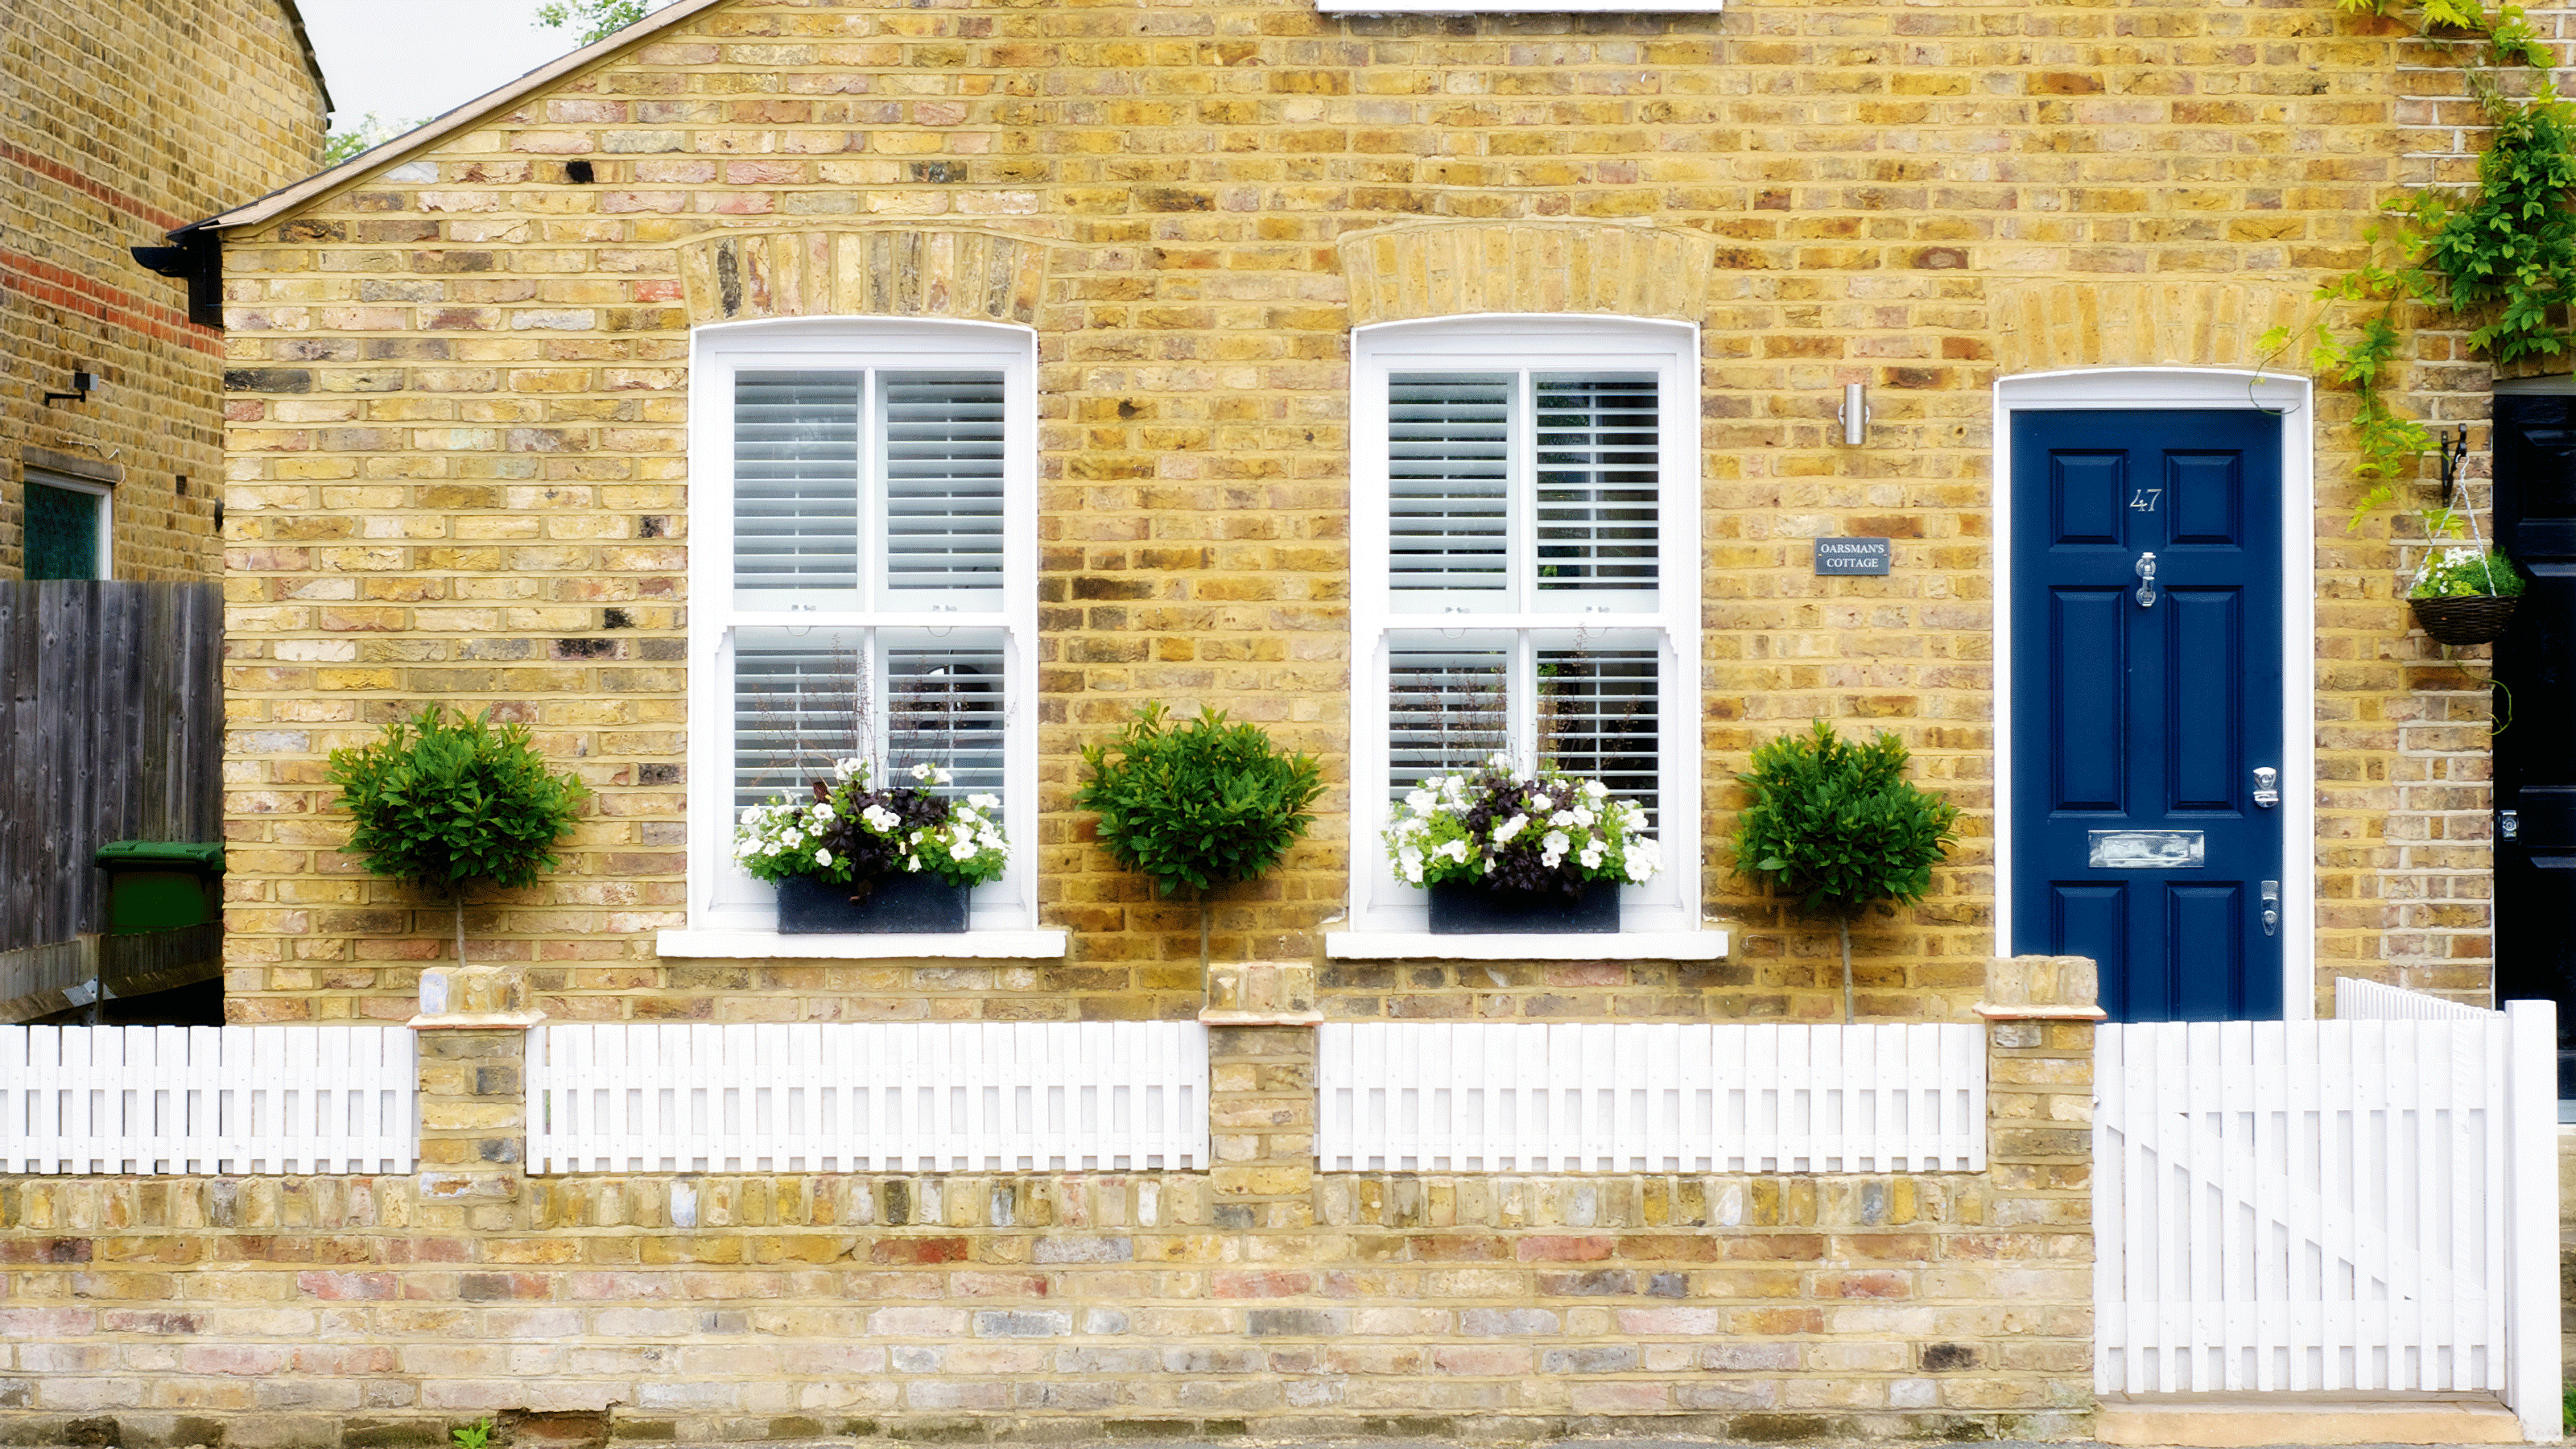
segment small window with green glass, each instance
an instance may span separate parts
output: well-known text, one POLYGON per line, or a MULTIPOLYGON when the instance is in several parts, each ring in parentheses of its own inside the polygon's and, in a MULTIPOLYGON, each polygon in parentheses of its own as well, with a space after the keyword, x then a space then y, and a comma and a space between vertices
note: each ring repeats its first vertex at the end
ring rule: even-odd
POLYGON ((66 579, 97 579, 107 576, 107 529, 109 498, 104 488, 32 473, 26 480, 24 494, 24 577, 29 580, 66 579))

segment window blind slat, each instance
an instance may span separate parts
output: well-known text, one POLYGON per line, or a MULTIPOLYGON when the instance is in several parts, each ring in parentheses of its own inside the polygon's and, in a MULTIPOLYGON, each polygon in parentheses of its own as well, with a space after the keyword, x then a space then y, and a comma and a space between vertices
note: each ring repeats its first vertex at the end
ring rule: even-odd
POLYGON ((849 590, 858 588, 859 449, 858 411, 862 374, 855 371, 738 372, 735 392, 734 567, 736 591, 849 590))
POLYGON ((918 762, 949 768, 953 778, 939 793, 955 796, 984 792, 1000 795, 1003 791, 1004 729, 1008 713, 1002 642, 998 631, 958 631, 959 639, 922 647, 898 646, 887 649, 886 763, 898 776, 918 762))
POLYGON ((1506 647, 1398 647, 1390 650, 1388 793, 1394 797, 1417 787, 1425 777, 1479 768, 1490 754, 1509 748, 1507 684, 1510 650, 1506 647))
POLYGON ((1615 797, 1634 801, 1647 810, 1650 821, 1657 818, 1660 792, 1660 657, 1653 648, 1553 647, 1543 642, 1537 650, 1536 730, 1538 759, 1574 776, 1600 780, 1615 797))
POLYGON ((1395 589, 1504 589, 1507 585, 1509 445, 1514 375, 1411 373, 1391 376, 1389 392, 1390 564, 1395 589))
POLYGON ((1534 374, 1535 556, 1541 590, 1634 589, 1655 587, 1658 573, 1659 407, 1657 379, 1651 374, 1534 374))
POLYGON ((763 803, 779 793, 801 798, 808 782, 828 774, 833 761, 858 754, 862 716, 859 691, 863 654, 849 639, 818 637, 782 645, 737 644, 734 663, 734 808, 763 803))
POLYGON ((967 372, 888 372, 881 375, 888 587, 894 590, 998 588, 1002 569, 1004 409, 1003 373, 996 371, 967 372))

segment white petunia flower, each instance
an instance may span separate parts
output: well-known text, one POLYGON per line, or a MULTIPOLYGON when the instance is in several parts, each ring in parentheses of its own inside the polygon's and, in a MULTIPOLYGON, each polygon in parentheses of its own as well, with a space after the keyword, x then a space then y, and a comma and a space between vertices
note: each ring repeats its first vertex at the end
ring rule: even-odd
POLYGON ((990 793, 978 793, 967 796, 967 803, 975 809, 989 811, 998 810, 1001 802, 998 796, 990 793))
POLYGON ((833 862, 833 858, 828 849, 818 848, 815 854, 815 860, 818 865, 829 867, 833 862))
POLYGON ((1605 857, 1605 847, 1597 841, 1586 846, 1578 855, 1578 861, 1586 871, 1595 871, 1600 868, 1605 857))
POLYGON ((1418 813, 1427 813, 1435 809, 1438 803, 1437 796, 1428 790, 1418 788, 1408 793, 1404 801, 1406 807, 1418 813))
POLYGON ((1533 796, 1530 801, 1531 808, 1537 811, 1544 812, 1551 810, 1552 802, 1548 795, 1541 793, 1533 796))
POLYGON ((1582 787, 1584 793, 1597 800, 1607 796, 1608 788, 1598 780, 1585 781, 1582 787))
POLYGON ((933 766, 926 761, 914 764, 909 773, 917 781, 926 782, 932 779, 933 771, 933 766))
POLYGON ((1497 845, 1507 844, 1529 824, 1529 817, 1524 814, 1517 814, 1494 829, 1493 838, 1497 845))

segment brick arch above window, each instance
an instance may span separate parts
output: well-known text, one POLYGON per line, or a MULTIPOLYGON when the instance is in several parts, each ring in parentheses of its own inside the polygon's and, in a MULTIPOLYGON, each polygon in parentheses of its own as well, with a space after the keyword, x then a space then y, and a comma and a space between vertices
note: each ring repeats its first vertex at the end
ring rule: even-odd
POLYGON ((1480 314, 1590 314, 1700 322, 1718 247, 1715 236, 1685 229, 1602 223, 1534 221, 1456 221, 1405 224, 1344 235, 1338 242, 1354 325, 1480 314))
POLYGON ((1033 325, 1042 299, 1051 248, 1042 241, 968 228, 868 228, 724 233, 695 239, 678 248, 690 325, 803 317, 856 316, 967 320, 1033 325))
POLYGON ((2269 351, 2258 344, 2264 332, 2278 325, 2296 334, 2314 315, 2311 286, 2277 279, 2211 275, 2138 281, 2098 279, 1996 279, 1989 290, 1997 372, 2002 376, 2080 368, 2178 366, 2259 369, 2286 375, 2305 375, 2305 339, 2269 351))

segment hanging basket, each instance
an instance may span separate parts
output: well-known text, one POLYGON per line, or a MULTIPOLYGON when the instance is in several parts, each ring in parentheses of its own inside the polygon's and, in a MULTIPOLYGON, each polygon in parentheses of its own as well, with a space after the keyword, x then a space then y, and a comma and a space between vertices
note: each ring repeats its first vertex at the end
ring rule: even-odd
POLYGON ((2433 639, 2447 645, 2472 645, 2492 642, 2503 634, 2519 602, 2517 597, 2473 596, 2454 596, 2407 600, 2418 626, 2433 639))

